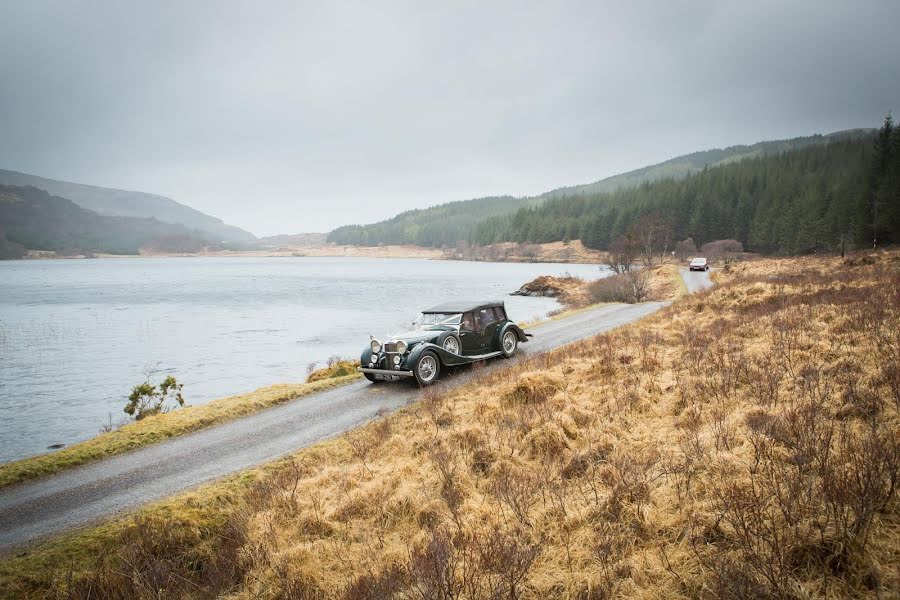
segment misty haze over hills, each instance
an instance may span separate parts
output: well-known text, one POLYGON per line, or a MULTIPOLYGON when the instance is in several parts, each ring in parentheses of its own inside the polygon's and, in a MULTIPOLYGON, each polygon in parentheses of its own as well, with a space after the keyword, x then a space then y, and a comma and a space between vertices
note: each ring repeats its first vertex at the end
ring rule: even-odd
POLYGON ((162 222, 154 218, 102 215, 84 208, 65 198, 52 195, 44 190, 31 186, 20 187, 0 185, 0 258, 20 258, 28 250, 49 251, 65 256, 99 253, 120 254, 137 254, 146 244, 163 251, 195 252, 209 246, 220 247, 217 243, 206 238, 208 234, 179 224, 162 222))
POLYGON ((256 239, 254 235, 238 227, 226 224, 219 219, 163 196, 137 191, 129 191, 50 179, 38 176, 0 169, 0 185, 25 187, 32 186, 45 191, 52 195, 68 199, 81 207, 95 212, 101 215, 112 216, 144 218, 153 218, 164 223, 179 224, 190 230, 199 230, 211 241, 246 242, 256 239))
MULTIPOLYGON (((604 248, 610 232, 620 229, 650 202, 661 203, 660 196, 672 193, 670 188, 658 184, 683 180, 711 168, 779 156, 807 149, 855 141, 868 148, 875 129, 855 129, 828 134, 762 142, 696 152, 590 183, 559 188, 535 197, 496 196, 447 203, 423 209, 407 210, 387 220, 367 225, 346 225, 328 233, 294 233, 257 239, 248 232, 162 196, 53 180, 0 169, 0 185, 6 184, 0 220, 0 237, 7 257, 21 256, 25 250, 50 250, 62 253, 112 253, 133 254, 141 251, 190 253, 208 249, 273 248, 285 246, 311 246, 329 243, 364 246, 404 244, 434 247, 451 247, 462 241, 481 244, 503 241, 544 242, 579 238, 593 248, 604 248), (624 197, 620 192, 650 185, 640 199, 624 197), (606 210, 615 203, 624 213, 606 210), (523 226, 520 219, 528 217, 530 224, 523 226), (522 208, 540 212, 522 214, 522 208)), ((732 199, 726 195, 703 201, 712 203, 694 218, 693 230, 709 232, 714 230, 702 223, 712 212, 719 214, 732 199)), ((816 155, 811 159, 820 171, 823 164, 840 165, 855 172, 863 168, 851 154, 816 155)), ((800 183, 801 167, 791 167, 781 175, 800 183)))

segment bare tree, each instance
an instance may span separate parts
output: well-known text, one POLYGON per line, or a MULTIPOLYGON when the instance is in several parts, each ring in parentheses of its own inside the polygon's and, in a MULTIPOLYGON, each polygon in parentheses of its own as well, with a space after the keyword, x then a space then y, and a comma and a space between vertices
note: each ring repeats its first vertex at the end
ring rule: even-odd
POLYGON ((640 250, 639 246, 631 237, 621 236, 611 243, 607 255, 607 261, 606 265, 616 274, 623 274, 631 271, 639 255, 640 250))
POLYGON ((846 253, 847 244, 852 241, 853 237, 851 232, 847 231, 848 232, 843 232, 838 235, 838 239, 840 250, 841 257, 844 258, 846 253))
POLYGON ((646 299, 650 290, 650 269, 638 263, 638 258, 643 257, 641 244, 634 238, 630 236, 622 236, 611 243, 607 255, 606 266, 616 274, 615 276, 604 280, 597 292, 603 295, 611 294, 619 301, 627 301, 640 302, 646 299), (629 298, 621 298, 623 290, 612 289, 624 285, 630 289, 629 298))
POLYGON ((630 237, 638 244, 640 260, 647 269, 651 268, 658 258, 664 255, 668 249, 671 235, 671 228, 666 220, 658 213, 650 213, 641 217, 631 228, 630 237))

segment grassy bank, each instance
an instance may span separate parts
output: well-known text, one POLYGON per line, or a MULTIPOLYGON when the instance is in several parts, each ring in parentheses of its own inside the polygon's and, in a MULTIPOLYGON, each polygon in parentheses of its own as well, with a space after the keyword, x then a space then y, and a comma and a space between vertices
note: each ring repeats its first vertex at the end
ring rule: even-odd
POLYGON ((215 425, 355 380, 360 374, 343 369, 343 362, 336 366, 311 374, 309 383, 275 385, 259 389, 252 392, 219 399, 203 405, 192 406, 145 418, 58 451, 0 465, 0 487, 17 483, 126 452, 215 425))
POLYGON ((643 321, 491 373, 450 391, 430 390, 420 402, 344 436, 310 448, 281 463, 180 498, 142 511, 141 516, 44 544, 28 554, 0 562, 0 580, 7 595, 88 597, 495 598, 889 597, 900 589, 900 512, 896 490, 900 466, 900 259, 884 254, 873 264, 807 259, 746 263, 719 274, 716 289, 690 296, 643 321))

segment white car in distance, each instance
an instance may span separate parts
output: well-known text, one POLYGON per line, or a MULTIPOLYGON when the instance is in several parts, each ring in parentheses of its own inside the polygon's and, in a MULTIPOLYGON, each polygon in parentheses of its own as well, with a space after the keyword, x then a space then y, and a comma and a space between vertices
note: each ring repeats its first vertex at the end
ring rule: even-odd
POLYGON ((702 257, 698 257, 691 260, 689 267, 690 271, 709 271, 709 265, 707 259, 702 257))

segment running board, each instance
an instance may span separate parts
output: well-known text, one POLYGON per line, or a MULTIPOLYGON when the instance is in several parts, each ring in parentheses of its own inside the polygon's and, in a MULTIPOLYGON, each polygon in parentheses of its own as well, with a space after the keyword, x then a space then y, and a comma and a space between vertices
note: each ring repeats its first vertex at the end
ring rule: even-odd
POLYGON ((502 355, 502 351, 493 352, 481 355, 468 355, 463 357, 470 359, 474 361, 477 360, 484 360, 498 356, 502 355))

